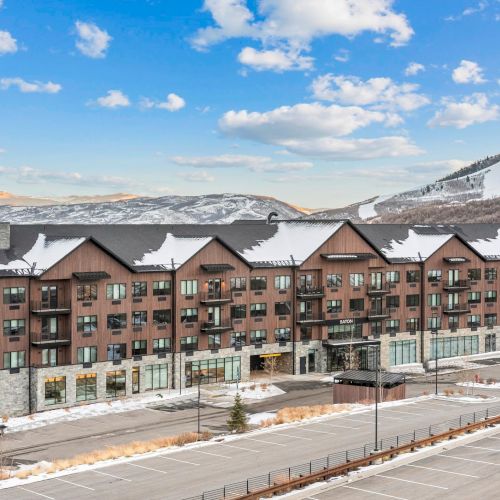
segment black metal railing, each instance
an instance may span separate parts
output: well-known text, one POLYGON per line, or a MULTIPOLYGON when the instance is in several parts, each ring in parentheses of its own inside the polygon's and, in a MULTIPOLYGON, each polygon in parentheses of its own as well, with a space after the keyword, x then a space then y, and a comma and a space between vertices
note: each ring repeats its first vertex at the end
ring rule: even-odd
POLYGON ((318 298, 322 298, 324 295, 324 287, 322 286, 301 286, 297 288, 296 293, 298 297, 318 298))
POLYGON ((199 294, 201 303, 209 304, 226 303, 232 301, 232 295, 230 291, 218 291, 216 292, 204 292, 199 294))
POLYGON ((297 316, 297 322, 300 323, 320 323, 324 321, 325 320, 325 316, 323 312, 319 312, 307 313, 303 312, 305 313, 298 313, 297 316))
POLYGON ((48 301, 31 301, 31 309, 33 313, 45 314, 52 313, 56 314, 71 313, 71 302, 62 300, 54 301, 50 300, 48 301))
POLYGON ((389 283, 385 283, 381 284, 368 284, 367 287, 367 293, 368 295, 372 295, 387 294, 391 292, 390 285, 389 283))
POLYGON ((447 281, 443 282, 443 289, 446 290, 462 290, 470 288, 470 280, 466 280, 462 279, 463 280, 457 280, 447 281))
POLYGON ((31 343, 36 346, 42 346, 44 347, 69 345, 71 342, 71 333, 66 331, 54 333, 49 332, 45 333, 41 332, 32 332, 30 338, 31 336, 31 343))
POLYGON ((455 304, 446 304, 444 307, 443 312, 448 313, 460 313, 469 312, 470 310, 470 305, 466 303, 458 304, 459 303, 455 304))
POLYGON ((381 308, 370 308, 368 311, 368 317, 369 319, 376 318, 389 318, 390 316, 391 308, 385 308, 379 307, 381 308))
POLYGON ((230 320, 222 320, 217 322, 213 321, 206 321, 201 324, 200 331, 205 332, 215 332, 228 330, 232 330, 232 324, 230 320))

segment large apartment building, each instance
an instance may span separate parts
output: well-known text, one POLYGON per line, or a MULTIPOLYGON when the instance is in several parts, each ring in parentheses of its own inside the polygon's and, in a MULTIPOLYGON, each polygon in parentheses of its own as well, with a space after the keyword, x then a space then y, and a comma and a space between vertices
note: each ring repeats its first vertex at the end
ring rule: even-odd
POLYGON ((378 348, 383 368, 404 371, 437 358, 464 356, 496 350, 498 291, 497 267, 500 260, 500 224, 475 224, 454 226, 354 225, 348 221, 270 220, 240 222, 224 225, 0 225, 0 286, 3 298, 0 311, 3 333, 0 337, 0 415, 15 415, 134 395, 169 388, 181 389, 198 384, 248 379, 252 370, 260 370, 267 354, 274 354, 281 370, 289 373, 328 372, 352 368, 373 369, 378 348))

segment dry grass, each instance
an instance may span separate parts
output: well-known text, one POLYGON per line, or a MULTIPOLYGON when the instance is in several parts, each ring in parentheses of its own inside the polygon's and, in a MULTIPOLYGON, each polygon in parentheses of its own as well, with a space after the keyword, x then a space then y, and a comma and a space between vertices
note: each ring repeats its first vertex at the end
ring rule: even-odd
POLYGON ((424 396, 428 396, 429 395, 429 391, 426 390, 422 392, 423 397, 424 396))
POLYGON ((443 390, 444 395, 446 396, 450 396, 454 395, 455 391, 454 390, 450 388, 447 388, 443 390))
POLYGON ((32 468, 17 472, 14 476, 20 479, 47 473, 52 473, 64 470, 81 465, 91 465, 103 461, 116 459, 151 452, 159 449, 180 446, 199 441, 205 441, 211 438, 211 434, 207 432, 200 434, 189 432, 175 436, 163 437, 147 441, 136 441, 121 445, 111 446, 105 449, 80 454, 68 459, 60 459, 56 460, 48 466, 44 467, 38 465, 32 468))
POLYGON ((9 416, 7 415, 3 415, 2 417, 2 421, 3 423, 7 423, 9 419, 9 416))
POLYGON ((263 391, 267 390, 269 386, 268 385, 267 383, 262 383, 261 382, 260 387, 263 391))
POLYGON ((459 395, 462 395, 462 397, 465 393, 464 388, 463 390, 462 388, 458 390, 459 395))
POLYGON ((250 386, 249 385, 249 389, 252 391, 255 391, 256 390, 256 386, 255 383, 250 386))
POLYGON ((487 384, 490 385, 496 384, 496 379, 492 378, 488 378, 486 381, 487 384))
POLYGON ((327 405, 320 405, 297 407, 287 407, 278 411, 275 417, 262 421, 260 425, 262 427, 267 427, 274 425, 299 421, 324 415, 337 413, 351 409, 351 405, 341 404, 334 405, 331 404, 327 405))

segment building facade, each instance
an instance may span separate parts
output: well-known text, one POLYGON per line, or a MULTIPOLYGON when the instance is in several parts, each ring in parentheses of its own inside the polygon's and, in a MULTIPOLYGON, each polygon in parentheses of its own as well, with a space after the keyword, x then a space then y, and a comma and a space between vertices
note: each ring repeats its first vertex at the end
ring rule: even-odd
POLYGON ((354 225, 346 221, 244 221, 230 225, 14 226, 0 223, 0 284, 3 296, 0 312, 3 334, 0 338, 0 415, 18 415, 170 389, 180 390, 200 383, 206 384, 249 379, 251 371, 262 369, 268 354, 274 354, 278 369, 287 373, 330 372, 349 368, 374 369, 379 348, 382 368, 402 371, 426 366, 432 360, 496 351, 498 303, 497 265, 500 258, 500 225, 422 226, 354 225))

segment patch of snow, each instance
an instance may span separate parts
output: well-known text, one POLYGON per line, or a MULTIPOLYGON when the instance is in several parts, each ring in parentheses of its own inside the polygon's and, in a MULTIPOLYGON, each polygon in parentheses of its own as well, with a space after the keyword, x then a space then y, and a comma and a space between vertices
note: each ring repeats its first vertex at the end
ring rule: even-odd
POLYGON ((387 199, 391 198, 394 195, 381 195, 376 197, 373 201, 363 204, 358 207, 358 216, 362 219, 367 219, 378 216, 378 214, 375 208, 375 205, 382 202, 387 199))
POLYGON ((248 423, 252 425, 258 425, 264 421, 275 417, 277 413, 267 412, 260 412, 262 413, 250 414, 248 418, 248 423))
POLYGON ((243 399, 244 400, 260 400, 284 394, 286 392, 274 385, 249 382, 238 383, 238 389, 236 388, 236 384, 228 384, 225 394, 229 396, 235 396, 238 392, 243 399), (254 386, 254 390, 250 388, 254 386), (262 387, 263 384, 265 388, 262 387))
POLYGON ((487 256, 500 255, 500 229, 499 229, 495 238, 489 238, 470 241, 469 242, 470 245, 483 256, 487 256))
POLYGON ((472 382, 468 381, 470 382, 462 382, 456 383, 457 386, 461 386, 471 388, 492 389, 500 389, 500 383, 498 382, 492 383, 490 384, 482 382, 472 382))
POLYGON ((387 258, 391 259, 404 258, 409 258, 415 260, 419 260, 419 252, 423 260, 429 257, 454 236, 453 234, 418 234, 414 229, 409 229, 407 238, 403 240, 392 240, 384 247, 381 250, 387 258))

